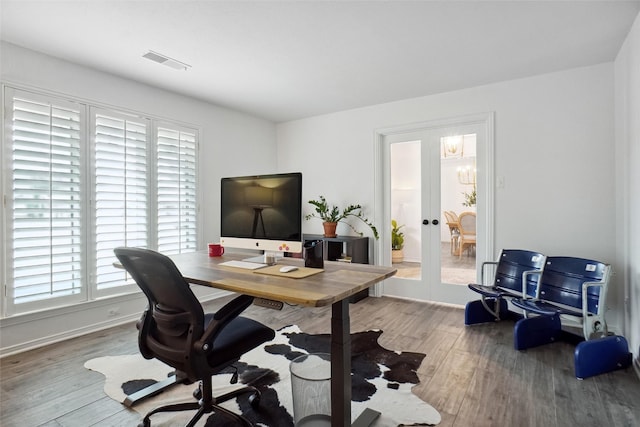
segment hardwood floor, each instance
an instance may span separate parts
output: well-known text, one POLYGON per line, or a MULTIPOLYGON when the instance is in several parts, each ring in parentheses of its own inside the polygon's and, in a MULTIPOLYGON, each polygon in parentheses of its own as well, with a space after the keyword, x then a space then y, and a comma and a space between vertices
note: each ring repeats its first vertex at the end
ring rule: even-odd
MULTIPOLYGON (((419 371, 421 381, 413 391, 442 414, 441 427, 500 426, 629 426, 640 426, 640 382, 631 368, 579 381, 573 375, 573 344, 558 343, 522 352, 513 350, 512 321, 465 327, 462 309, 449 306, 387 298, 368 298, 350 306, 352 332, 376 328, 384 330, 379 343, 389 349, 427 353, 419 371)), ((17 355, 0 359, 0 425, 5 427, 44 426, 53 427, 136 426, 141 416, 107 397, 103 392, 104 376, 83 367, 84 361, 99 356, 137 353, 137 333, 132 323, 17 355)), ((307 333, 329 333, 330 308, 311 309, 285 305, 281 312, 252 305, 244 314, 269 324, 274 329, 296 323, 307 333)), ((213 311, 221 302, 206 304, 213 311)))

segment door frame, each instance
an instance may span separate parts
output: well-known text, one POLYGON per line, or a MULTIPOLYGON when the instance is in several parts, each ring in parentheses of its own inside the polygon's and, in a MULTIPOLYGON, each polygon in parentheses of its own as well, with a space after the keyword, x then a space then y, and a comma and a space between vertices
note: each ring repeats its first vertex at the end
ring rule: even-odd
MULTIPOLYGON (((494 112, 486 112, 438 119, 378 129, 374 131, 374 156, 375 160, 374 181, 374 215, 378 223, 385 225, 391 223, 390 208, 387 201, 391 191, 388 176, 390 170, 388 157, 385 153, 385 138, 392 135, 433 130, 444 128, 469 125, 479 125, 484 129, 485 147, 477 152, 476 162, 478 171, 477 182, 478 187, 483 186, 483 197, 478 198, 477 212, 483 211, 482 217, 478 215, 478 234, 483 236, 483 252, 493 260, 494 256, 494 195, 495 183, 494 160, 494 112)), ((376 249, 382 265, 391 266, 391 238, 390 227, 382 226, 376 249)), ((384 293, 384 281, 375 285, 372 291, 372 295, 381 297, 384 293)))

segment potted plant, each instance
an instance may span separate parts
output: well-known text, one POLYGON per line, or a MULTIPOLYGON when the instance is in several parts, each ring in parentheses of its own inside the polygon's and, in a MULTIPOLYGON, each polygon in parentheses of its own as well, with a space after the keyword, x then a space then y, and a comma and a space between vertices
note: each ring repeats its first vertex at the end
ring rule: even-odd
POLYGON ((465 198, 465 202, 462 203, 463 206, 472 207, 476 206, 476 190, 475 185, 471 193, 465 193, 467 192, 462 193, 465 198))
POLYGON ((318 200, 310 200, 307 202, 315 207, 315 212, 305 216, 305 219, 318 218, 323 221, 324 233, 324 237, 336 237, 336 227, 339 222, 343 222, 346 224, 359 235, 362 237, 363 233, 358 231, 354 226, 345 220, 350 217, 355 217, 370 227, 375 238, 378 239, 379 236, 376 227, 366 218, 362 215, 362 208, 360 204, 350 205, 341 210, 335 205, 329 205, 324 196, 320 196, 318 200))
POLYGON ((392 257, 392 263, 401 263, 404 257, 403 253, 404 237, 404 233, 400 229, 405 225, 399 225, 395 219, 391 221, 392 226, 391 235, 392 257))

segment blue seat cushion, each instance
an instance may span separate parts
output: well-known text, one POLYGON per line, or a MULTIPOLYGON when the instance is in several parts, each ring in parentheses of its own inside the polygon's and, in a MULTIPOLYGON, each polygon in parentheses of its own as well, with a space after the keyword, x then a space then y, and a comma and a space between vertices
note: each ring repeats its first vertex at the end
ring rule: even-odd
POLYGON ((552 316, 558 314, 563 314, 582 317, 583 316, 582 312, 577 310, 564 308, 545 301, 538 301, 534 300, 517 298, 511 301, 515 306, 532 313, 543 315, 552 316))

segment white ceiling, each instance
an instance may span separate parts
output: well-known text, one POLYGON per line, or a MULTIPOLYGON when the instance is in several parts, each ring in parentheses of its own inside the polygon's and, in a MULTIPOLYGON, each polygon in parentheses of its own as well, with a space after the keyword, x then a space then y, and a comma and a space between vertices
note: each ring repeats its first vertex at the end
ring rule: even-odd
POLYGON ((5 41, 94 68, 280 122, 315 115, 442 92, 614 60, 640 8, 640 1, 523 1, 519 0, 501 1, 206 1, 181 0, 165 1, 90 0, 63 1, 1 0, 1 38, 5 41), (175 70, 141 58, 150 49, 193 66, 187 71, 175 70))

